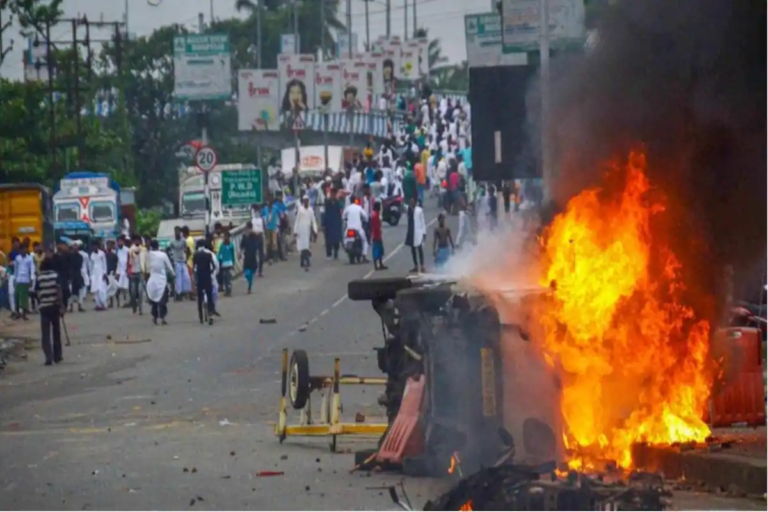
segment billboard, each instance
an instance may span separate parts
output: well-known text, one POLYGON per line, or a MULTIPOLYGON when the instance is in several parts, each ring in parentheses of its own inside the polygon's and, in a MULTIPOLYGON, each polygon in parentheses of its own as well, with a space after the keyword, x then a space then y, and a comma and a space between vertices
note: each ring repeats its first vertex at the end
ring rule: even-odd
POLYGON ((399 73, 401 66, 401 62, 402 42, 398 39, 390 39, 392 40, 382 42, 382 53, 384 54, 383 69, 384 80, 385 84, 394 83, 394 81, 400 78, 399 73))
POLYGON ((178 100, 198 100, 231 99, 232 94, 230 42, 228 34, 189 34, 174 37, 173 47, 174 81, 174 93, 178 100))
POLYGON ((341 65, 337 62, 324 62, 315 64, 315 104, 318 109, 325 108, 329 111, 342 111, 342 70, 341 65))
POLYGON ((279 109, 280 105, 280 82, 277 70, 252 69, 240 69, 238 73, 238 129, 242 131, 259 130, 280 130, 280 125, 279 109))
MULTIPOLYGON (((503 48, 508 51, 523 51, 537 49, 539 44, 540 20, 540 0, 503 0, 502 9, 503 14, 502 25, 503 48)), ((583 0, 548 0, 548 34, 551 47, 557 47, 571 41, 583 41, 585 37, 585 28, 584 24, 585 10, 583 0)))
POLYGON ((280 112, 288 112, 294 109, 305 112, 314 108, 315 92, 315 59, 313 55, 305 54, 279 54, 278 59, 278 69, 281 95, 280 102, 280 112))
POLYGON ((400 64, 401 62, 400 73, 398 78, 402 80, 415 80, 419 78, 420 72, 420 49, 418 41, 408 41, 402 46, 400 64))
POLYGON ((341 62, 342 68, 342 109, 364 110, 364 106, 367 94, 367 78, 368 66, 366 60, 347 60, 341 62))

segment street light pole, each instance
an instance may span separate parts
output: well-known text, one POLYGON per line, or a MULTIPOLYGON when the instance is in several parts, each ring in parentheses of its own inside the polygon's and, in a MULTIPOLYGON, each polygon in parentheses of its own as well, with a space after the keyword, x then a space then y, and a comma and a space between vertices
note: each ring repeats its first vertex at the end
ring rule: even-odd
POLYGON ((366 41, 366 51, 370 52, 371 50, 370 42, 369 11, 369 0, 365 0, 365 19, 366 41))
POLYGON ((320 13, 321 17, 320 30, 321 62, 325 62, 326 56, 325 34, 326 18, 326 0, 320 0, 320 13))
POLYGON ((408 20, 408 0, 404 0, 404 28, 403 41, 408 40, 408 25, 409 27, 408 20))
POLYGON ((294 20, 294 37, 295 51, 297 55, 301 53, 300 49, 299 30, 299 8, 300 0, 294 0, 293 8, 294 20))
POLYGON ((391 36, 391 0, 386 0, 386 39, 389 40, 391 36))

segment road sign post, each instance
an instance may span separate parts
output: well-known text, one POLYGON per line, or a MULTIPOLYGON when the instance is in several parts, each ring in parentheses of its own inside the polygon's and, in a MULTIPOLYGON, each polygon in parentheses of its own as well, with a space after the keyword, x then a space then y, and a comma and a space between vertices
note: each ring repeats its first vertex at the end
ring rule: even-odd
POLYGON ((253 170, 227 171, 222 172, 222 185, 221 204, 223 208, 243 206, 249 206, 255 204, 261 204, 263 201, 263 178, 261 169, 255 169, 253 170))
POLYGON ((207 173, 213 170, 218 162, 217 152, 210 146, 200 147, 195 156, 196 166, 202 171, 207 173))

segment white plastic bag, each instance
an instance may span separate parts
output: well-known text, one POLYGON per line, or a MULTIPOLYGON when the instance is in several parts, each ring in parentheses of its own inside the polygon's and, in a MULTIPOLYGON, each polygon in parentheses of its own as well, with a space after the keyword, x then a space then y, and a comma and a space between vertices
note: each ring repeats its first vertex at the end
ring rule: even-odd
POLYGON ((108 279, 108 283, 106 291, 107 297, 108 299, 113 297, 117 293, 118 289, 118 285, 116 280, 113 274, 109 274, 107 278, 108 279))

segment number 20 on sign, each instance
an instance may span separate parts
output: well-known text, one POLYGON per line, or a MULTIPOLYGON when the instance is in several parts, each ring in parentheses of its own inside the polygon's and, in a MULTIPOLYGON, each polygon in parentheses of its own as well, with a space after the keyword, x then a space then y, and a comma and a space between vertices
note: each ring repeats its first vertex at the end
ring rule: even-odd
POLYGON ((217 163, 217 155, 214 149, 210 147, 202 147, 196 154, 195 158, 197 167, 204 172, 208 172, 213 170, 217 163))

